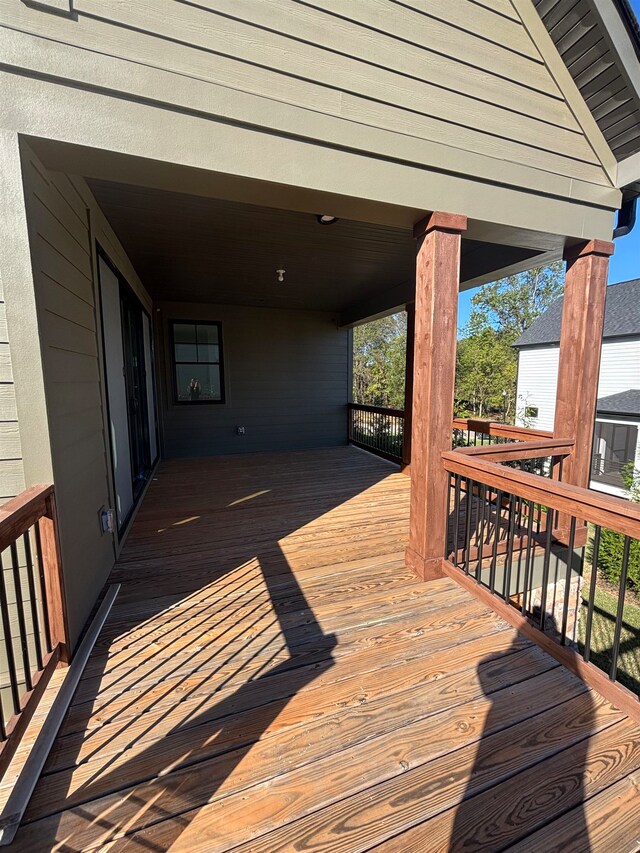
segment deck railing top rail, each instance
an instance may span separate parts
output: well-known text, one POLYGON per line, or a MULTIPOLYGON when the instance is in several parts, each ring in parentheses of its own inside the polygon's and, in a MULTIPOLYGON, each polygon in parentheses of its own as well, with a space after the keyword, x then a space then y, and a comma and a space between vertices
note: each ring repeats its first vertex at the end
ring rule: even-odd
POLYGON ((404 409, 389 407, 355 403, 351 402, 347 404, 350 409, 359 411, 370 412, 375 414, 390 415, 398 417, 404 417, 404 409))
POLYGON ((514 441, 532 441, 553 438, 553 433, 549 431, 533 429, 497 422, 468 418, 453 418, 453 429, 514 441))
MULTIPOLYGON (((640 539, 640 505, 621 498, 501 465, 497 462, 456 450, 442 453, 444 466, 450 473, 457 474, 527 500, 531 500, 555 511, 571 515, 582 521, 602 526, 631 537, 640 539)), ((531 449, 538 456, 542 455, 539 451, 531 449)))

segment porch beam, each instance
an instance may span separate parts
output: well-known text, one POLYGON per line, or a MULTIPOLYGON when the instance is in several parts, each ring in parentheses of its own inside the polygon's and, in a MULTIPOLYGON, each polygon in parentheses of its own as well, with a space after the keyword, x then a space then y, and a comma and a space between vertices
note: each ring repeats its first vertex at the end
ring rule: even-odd
POLYGON ((589 482, 592 442, 596 409, 609 258, 614 250, 613 243, 597 240, 576 244, 565 251, 566 268, 559 357, 559 365, 554 427, 554 437, 562 436, 575 439, 574 451, 564 462, 561 481, 587 489, 589 482))
POLYGON ((411 456, 411 494, 409 543, 406 553, 406 563, 422 580, 430 580, 442 577, 447 533, 449 476, 443 466, 441 454, 451 449, 451 426, 453 414, 457 330, 457 308, 460 279, 461 234, 467 227, 466 216, 434 212, 416 225, 414 235, 418 243, 416 266, 414 355, 411 456))

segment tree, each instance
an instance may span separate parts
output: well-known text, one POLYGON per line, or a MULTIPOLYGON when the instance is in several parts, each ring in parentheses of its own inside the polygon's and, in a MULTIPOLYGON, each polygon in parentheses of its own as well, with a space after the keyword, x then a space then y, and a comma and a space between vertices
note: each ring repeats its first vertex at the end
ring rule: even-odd
POLYGON ((557 261, 546 267, 537 268, 485 285, 479 289, 472 299, 472 313, 467 327, 470 333, 489 327, 494 328, 510 346, 514 343, 550 305, 556 299, 563 294, 563 265, 561 261, 557 261))
POLYGON ((399 408, 404 408, 405 361, 406 341, 406 312, 396 314, 355 327, 353 335, 353 396, 356 403, 399 408))
POLYGON ((500 413, 505 421, 513 419, 515 413, 517 354, 513 347, 516 340, 551 303, 561 295, 563 286, 563 268, 560 261, 547 267, 533 269, 481 287, 473 297, 471 314, 458 345, 456 372, 456 414, 484 418, 500 413))
POLYGON ((456 415, 461 416, 471 415, 482 419, 492 412, 501 411, 506 421, 511 416, 515 396, 516 364, 511 347, 503 340, 495 329, 485 328, 475 334, 459 340, 457 350, 456 415))

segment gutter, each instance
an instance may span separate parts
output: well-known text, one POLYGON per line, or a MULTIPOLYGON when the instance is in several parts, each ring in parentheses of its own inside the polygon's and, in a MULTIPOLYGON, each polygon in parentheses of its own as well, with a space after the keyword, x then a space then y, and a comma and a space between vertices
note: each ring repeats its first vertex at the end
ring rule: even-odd
POLYGON ((617 222, 616 226, 613 232, 613 239, 626 236, 632 231, 636 222, 637 196, 624 202, 618 213, 617 222))

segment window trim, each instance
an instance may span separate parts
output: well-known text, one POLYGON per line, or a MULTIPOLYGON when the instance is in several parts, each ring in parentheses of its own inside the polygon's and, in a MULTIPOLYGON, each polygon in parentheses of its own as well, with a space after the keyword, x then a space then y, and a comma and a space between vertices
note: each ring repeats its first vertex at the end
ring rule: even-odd
POLYGON ((224 366, 224 349, 222 325, 221 321, 181 319, 170 319, 169 324, 170 354, 170 362, 172 375, 173 401, 174 405, 187 406, 210 405, 222 405, 226 403, 226 396, 224 366), (176 325, 213 326, 217 326, 218 333, 219 360, 215 362, 177 362, 175 349, 176 343, 174 330, 176 325), (181 400, 179 397, 176 366, 180 364, 196 364, 218 365, 220 374, 220 400, 209 399, 189 400, 181 400))

